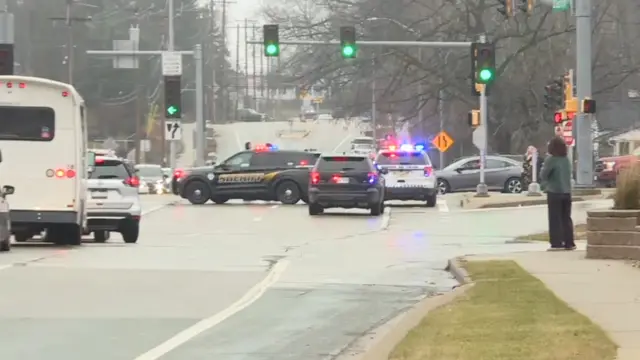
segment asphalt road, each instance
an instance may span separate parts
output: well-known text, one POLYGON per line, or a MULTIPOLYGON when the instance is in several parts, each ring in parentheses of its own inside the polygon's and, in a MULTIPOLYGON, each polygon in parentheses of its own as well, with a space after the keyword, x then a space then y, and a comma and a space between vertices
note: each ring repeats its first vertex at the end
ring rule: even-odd
MULTIPOLYGON (((286 206, 273 203, 235 203, 220 205, 193 206, 169 196, 143 196, 145 212, 139 244, 123 244, 117 234, 106 244, 87 244, 73 249, 35 243, 15 247, 13 252, 0 255, 0 359, 15 360, 183 360, 194 359, 237 360, 309 360, 332 359, 343 353, 348 345, 415 302, 432 293, 449 290, 456 282, 443 270, 448 257, 470 253, 493 253, 544 248, 545 244, 509 244, 511 238, 544 228, 546 216, 544 207, 485 210, 464 210, 455 207, 456 195, 443 197, 435 209, 420 206, 390 207, 382 217, 372 218, 363 211, 329 211, 326 216, 309 217, 305 205, 286 206)), ((329 151, 346 145, 341 141, 348 135, 325 124, 313 128, 319 132, 303 140, 288 140, 284 146, 300 145, 329 151)), ((225 126, 225 152, 235 151, 234 131, 243 140, 276 142, 262 130, 243 124, 225 126)), ((574 218, 583 220, 585 208, 602 203, 576 204, 574 218)))

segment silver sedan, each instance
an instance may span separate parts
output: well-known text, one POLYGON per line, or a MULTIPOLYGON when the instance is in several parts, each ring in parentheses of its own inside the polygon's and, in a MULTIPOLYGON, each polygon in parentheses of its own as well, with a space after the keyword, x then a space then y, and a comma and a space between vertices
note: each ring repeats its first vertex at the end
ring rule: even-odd
MULTIPOLYGON (((480 179, 480 156, 474 156, 460 159, 441 170, 436 171, 437 182, 440 194, 459 191, 475 191, 480 179)), ((523 191, 521 178, 523 170, 521 163, 506 157, 498 156, 486 156, 485 178, 485 182, 490 191, 500 191, 510 193, 520 193, 523 191)))

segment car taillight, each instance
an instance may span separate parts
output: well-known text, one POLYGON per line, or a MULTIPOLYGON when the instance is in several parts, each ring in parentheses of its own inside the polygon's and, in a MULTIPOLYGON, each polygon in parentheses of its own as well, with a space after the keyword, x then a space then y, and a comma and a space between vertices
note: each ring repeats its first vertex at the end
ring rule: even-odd
POLYGON ((373 172, 369 172, 368 175, 368 180, 369 184, 375 184, 378 180, 378 176, 377 174, 373 172))
POLYGON ((425 166, 424 171, 424 176, 431 176, 433 169, 433 167, 431 166, 425 166))
POLYGON ((139 187, 140 185, 140 181, 138 177, 131 177, 129 178, 128 178, 123 182, 127 185, 133 187, 139 187))
POLYGON ((320 180, 320 174, 317 172, 311 172, 310 176, 311 184, 315 185, 319 184, 320 180))
POLYGON ((331 181, 335 183, 339 183, 342 178, 340 175, 333 175, 331 181))
POLYGON ((183 170, 179 169, 177 170, 175 170, 173 176, 178 179, 183 178, 187 175, 187 172, 183 170))
POLYGON ((299 164, 300 166, 304 166, 308 165, 308 162, 306 160, 302 160, 302 162, 301 160, 299 164))

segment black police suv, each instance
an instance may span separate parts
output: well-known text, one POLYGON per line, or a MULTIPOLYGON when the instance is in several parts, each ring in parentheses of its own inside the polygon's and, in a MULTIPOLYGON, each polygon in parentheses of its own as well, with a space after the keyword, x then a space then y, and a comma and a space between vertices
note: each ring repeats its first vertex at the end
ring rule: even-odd
POLYGON ((269 150, 263 151, 249 150, 239 152, 217 165, 185 170, 178 184, 178 191, 181 197, 196 205, 204 204, 210 200, 217 204, 222 204, 231 199, 275 201, 290 205, 295 204, 302 200, 306 202, 308 198, 307 192, 309 179, 309 172, 321 154, 301 151, 285 150, 269 150))
POLYGON ((370 209, 371 215, 378 216, 384 212, 384 204, 385 188, 383 175, 385 170, 378 170, 368 156, 362 155, 322 155, 310 174, 308 210, 311 216, 323 213, 324 209, 337 207, 344 208, 355 208, 370 209))

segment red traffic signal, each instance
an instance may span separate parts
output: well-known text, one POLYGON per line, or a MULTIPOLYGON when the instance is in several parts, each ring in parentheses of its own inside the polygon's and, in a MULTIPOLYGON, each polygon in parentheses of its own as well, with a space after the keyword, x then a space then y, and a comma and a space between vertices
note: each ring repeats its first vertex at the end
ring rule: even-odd
POLYGON ((582 112, 586 114, 595 114, 596 112, 596 101, 592 99, 584 99, 583 101, 582 108, 582 112))
POLYGON ((554 123, 559 124, 561 124, 563 121, 563 116, 562 112, 555 112, 554 117, 554 123))

